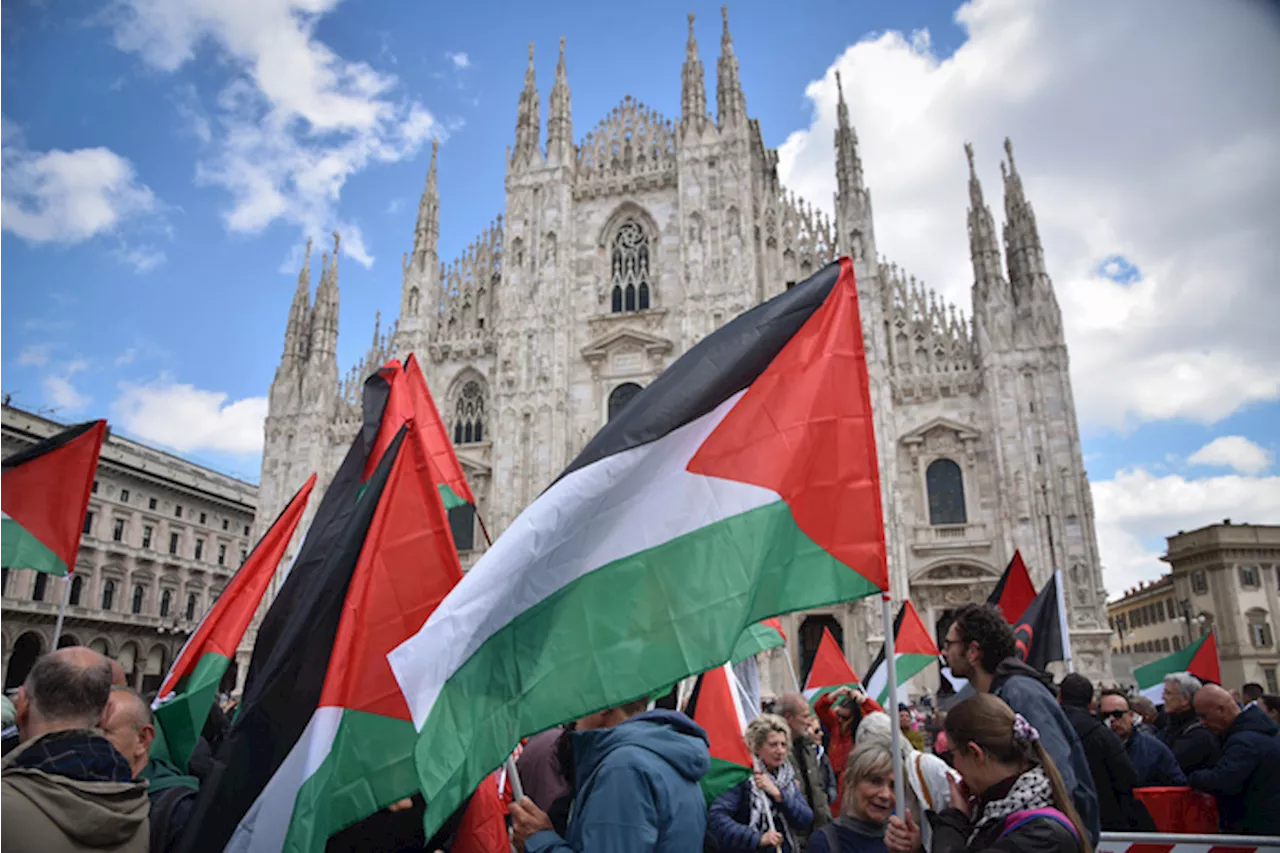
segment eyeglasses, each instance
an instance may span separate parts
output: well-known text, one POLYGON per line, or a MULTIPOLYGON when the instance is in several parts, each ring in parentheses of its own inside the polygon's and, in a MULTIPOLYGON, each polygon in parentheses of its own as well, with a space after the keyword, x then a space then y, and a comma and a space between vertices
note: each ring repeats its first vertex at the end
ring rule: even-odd
POLYGON ((946 648, 953 644, 957 644, 962 646, 966 643, 962 640, 957 639, 955 640, 949 639, 945 639, 944 642, 943 647, 946 648))
POLYGON ((1101 720, 1112 719, 1117 720, 1121 719, 1132 712, 1125 710, 1114 710, 1109 712, 1100 712, 1097 717, 1101 720))

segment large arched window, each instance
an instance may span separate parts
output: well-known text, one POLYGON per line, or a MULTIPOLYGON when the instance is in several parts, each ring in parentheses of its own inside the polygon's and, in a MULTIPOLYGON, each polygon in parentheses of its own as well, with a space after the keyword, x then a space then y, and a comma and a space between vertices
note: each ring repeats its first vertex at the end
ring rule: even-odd
POLYGON ((483 441, 485 436, 485 403, 484 392, 479 382, 474 380, 469 380, 463 386, 455 404, 454 433, 454 443, 459 445, 483 441))
POLYGON ((71 582, 72 584, 68 603, 72 606, 80 606, 83 589, 83 585, 84 577, 77 573, 73 577, 71 582))
POLYGON ((109 611, 113 608, 115 589, 115 580, 106 580, 103 585, 101 603, 101 609, 105 611, 109 611))
POLYGON ((608 404, 608 420, 612 421, 642 389, 640 385, 633 383, 625 383, 616 387, 610 394, 608 404))
POLYGON ((185 615, 187 620, 190 621, 194 619, 197 605, 197 598, 196 594, 192 593, 188 595, 185 615))
POLYGON ((172 596, 171 591, 166 589, 162 593, 160 605, 160 615, 162 618, 168 616, 171 608, 172 596))
POLYGON ((952 460, 943 458, 934 461, 929 465, 926 474, 930 521, 930 525, 963 524, 967 521, 962 473, 958 464, 952 460))
POLYGON ((41 572, 37 572, 32 595, 32 601, 40 602, 45 599, 48 583, 48 574, 41 572))
POLYGON ((140 584, 135 584, 132 597, 131 610, 132 614, 140 614, 142 610, 144 598, 144 587, 140 584))
POLYGON ((617 313, 648 310, 650 306, 650 241, 642 225, 635 219, 627 219, 619 227, 613 239, 611 247, 611 311, 617 313))

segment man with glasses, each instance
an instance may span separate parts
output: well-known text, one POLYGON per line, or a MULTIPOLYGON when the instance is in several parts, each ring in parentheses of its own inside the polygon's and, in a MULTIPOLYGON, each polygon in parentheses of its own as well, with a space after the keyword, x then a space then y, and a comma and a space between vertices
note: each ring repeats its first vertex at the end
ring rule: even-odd
POLYGON ((1136 712, 1132 710, 1127 695, 1121 690, 1112 688, 1103 691, 1099 701, 1099 717, 1123 742, 1137 774, 1137 787, 1170 786, 1186 786, 1186 777, 1169 748, 1156 737, 1141 729, 1136 723, 1136 712))
POLYGON ((1094 691, 1089 679, 1078 673, 1071 673, 1064 678, 1059 687, 1059 699, 1064 713, 1080 739, 1097 793, 1102 831, 1155 831, 1155 825, 1146 809, 1132 794, 1137 781, 1137 773, 1120 738, 1090 712, 1094 691))

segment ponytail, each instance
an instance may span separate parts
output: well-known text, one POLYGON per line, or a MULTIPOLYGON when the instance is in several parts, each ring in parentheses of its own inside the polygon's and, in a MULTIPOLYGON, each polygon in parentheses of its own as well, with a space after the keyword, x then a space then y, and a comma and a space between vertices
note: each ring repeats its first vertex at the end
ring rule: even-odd
POLYGON ((1083 821, 1074 805, 1072 797, 1068 791, 1058 769, 1050 756, 1039 741, 1032 743, 1034 760, 1042 767, 1050 783, 1054 806, 1070 820, 1075 829, 1080 841, 1081 853, 1094 853, 1083 821))

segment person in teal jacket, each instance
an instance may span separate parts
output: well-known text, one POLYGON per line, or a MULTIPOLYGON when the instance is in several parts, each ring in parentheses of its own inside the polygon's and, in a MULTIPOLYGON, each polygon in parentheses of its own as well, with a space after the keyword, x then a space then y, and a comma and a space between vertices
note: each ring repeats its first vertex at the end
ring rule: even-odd
POLYGON ((664 710, 645 711, 646 700, 602 711, 579 720, 572 736, 574 799, 565 836, 555 833, 546 814, 527 798, 511 804, 514 840, 523 842, 526 853, 592 853, 599 850, 614 853, 699 853, 702 849, 706 823, 705 800, 699 782, 710 766, 707 732, 682 713, 664 710))

